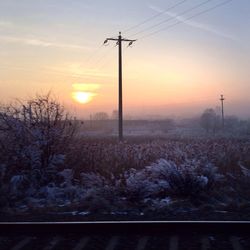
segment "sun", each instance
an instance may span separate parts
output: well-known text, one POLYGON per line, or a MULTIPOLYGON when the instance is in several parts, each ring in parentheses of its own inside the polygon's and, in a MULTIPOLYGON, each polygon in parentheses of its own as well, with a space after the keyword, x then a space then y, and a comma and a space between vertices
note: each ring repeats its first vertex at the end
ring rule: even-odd
POLYGON ((79 91, 75 92, 73 92, 72 95, 73 99, 78 102, 82 104, 86 104, 90 102, 91 100, 92 102, 92 100, 95 95, 94 93, 79 91))
POLYGON ((72 84, 73 91, 72 94, 72 98, 77 102, 81 104, 86 104, 92 101, 94 97, 98 95, 97 91, 99 88, 100 87, 99 84, 87 83, 76 83, 72 84))

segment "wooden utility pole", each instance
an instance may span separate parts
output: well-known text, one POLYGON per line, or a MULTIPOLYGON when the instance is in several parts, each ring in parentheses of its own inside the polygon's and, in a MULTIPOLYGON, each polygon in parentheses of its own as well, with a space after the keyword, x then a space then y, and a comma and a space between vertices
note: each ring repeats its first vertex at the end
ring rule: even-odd
POLYGON ((118 83, 119 88, 118 93, 119 98, 118 105, 118 109, 119 115, 118 113, 119 121, 119 141, 122 141, 123 139, 123 109, 122 82, 122 43, 125 42, 129 42, 128 46, 130 46, 137 40, 134 40, 126 39, 121 36, 121 32, 119 32, 119 34, 118 38, 107 38, 104 42, 104 44, 107 44, 109 40, 110 41, 116 41, 116 45, 118 45, 118 74, 119 72, 118 83))
POLYGON ((221 109, 222 115, 221 113, 222 117, 222 127, 224 130, 224 101, 225 99, 223 95, 222 94, 220 99, 221 103, 221 109))

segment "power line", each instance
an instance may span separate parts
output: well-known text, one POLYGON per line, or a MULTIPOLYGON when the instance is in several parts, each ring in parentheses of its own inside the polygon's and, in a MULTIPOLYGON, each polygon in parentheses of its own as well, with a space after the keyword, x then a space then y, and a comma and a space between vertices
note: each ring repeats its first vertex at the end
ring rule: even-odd
POLYGON ((89 55, 85 61, 85 63, 87 63, 92 60, 93 57, 94 59, 94 55, 95 57, 97 53, 98 55, 99 51, 103 48, 103 45, 100 46, 96 48, 98 49, 95 49, 91 55, 89 55))
POLYGON ((175 8, 176 7, 182 4, 188 0, 181 0, 183 1, 179 2, 176 4, 168 8, 163 11, 162 11, 151 17, 146 19, 143 21, 123 31, 123 32, 127 32, 141 26, 146 23, 164 14, 168 11, 175 8))
MULTIPOLYGON (((89 67, 92 68, 102 69, 104 67, 107 60, 105 60, 108 55, 109 55, 109 51, 100 57, 96 60, 92 61, 92 60, 95 56, 99 54, 105 43, 103 45, 99 47, 90 55, 86 61, 86 64, 90 63, 89 67)), ((127 31, 132 30, 154 19, 172 9, 182 4, 188 0, 182 0, 176 4, 157 14, 147 19, 140 23, 129 28, 124 31, 127 31)), ((142 30, 133 35, 137 35, 160 25, 174 19, 174 17, 171 17, 167 19, 162 21, 161 22, 149 27, 142 30)), ((180 13, 179 15, 183 15, 208 3, 209 2, 214 1, 212 0, 206 0, 206 1, 199 4, 180 13)), ((142 37, 139 39, 143 39, 147 37, 174 26, 178 24, 183 22, 184 21, 180 21, 178 22, 149 34, 142 37)), ((185 21, 209 11, 222 5, 230 1, 221 4, 219 4, 207 10, 203 11, 184 20, 185 21)), ((112 37, 111 39, 116 39, 112 37)))
POLYGON ((193 19, 193 18, 201 15, 211 11, 220 7, 227 4, 233 0, 228 0, 224 2, 223 2, 212 7, 200 12, 185 19, 177 22, 173 24, 158 30, 147 35, 143 36, 137 39, 140 40, 141 40, 156 34, 162 31, 166 30, 175 26, 189 20, 193 19))
MULTIPOLYGON (((100 64, 99 68, 98 66, 96 70, 101 70, 110 63, 112 58, 112 54, 110 54, 106 57, 106 61, 105 59, 102 64, 100 64)), ((112 49, 114 48, 113 46, 112 49)))
MULTIPOLYGON (((159 26, 165 23, 174 19, 174 17, 170 17, 170 18, 164 20, 158 23, 144 29, 136 33, 132 34, 132 36, 135 36, 141 33, 143 33, 154 28, 159 26)), ((179 15, 183 15, 188 13, 208 3, 209 2, 214 1, 212 0, 206 0, 206 1, 194 6, 194 7, 188 9, 180 13, 179 15)))
MULTIPOLYGON (((211 11, 215 9, 232 1, 233 0, 228 0, 224 2, 216 5, 210 8, 200 12, 185 19, 177 22, 173 24, 156 31, 144 36, 140 37, 139 40, 149 37, 160 32, 164 30, 166 30, 179 24, 198 16, 211 11)), ((106 58, 109 54, 110 50, 114 49, 113 48, 113 46, 109 51, 102 56, 91 64, 91 68, 95 68, 93 66, 94 63, 96 68, 99 70, 103 68, 110 57, 106 58), (97 65, 100 64, 100 66, 97 65)), ((165 13, 169 10, 182 4, 187 0, 183 1, 180 2, 174 5, 152 17, 147 19, 144 21, 125 30, 126 31, 131 30, 142 25, 143 24, 148 22, 161 15, 165 13)), ((187 14, 187 13, 196 9, 214 0, 206 0, 206 1, 199 4, 180 13, 179 15, 187 14)), ((169 21, 174 19, 176 17, 172 17, 165 20, 164 20, 159 23, 145 29, 134 34, 135 35, 145 32, 145 31, 158 26, 169 21)), ((112 38, 109 39, 115 40, 117 38, 112 38)), ((97 51, 98 50, 104 46, 101 46, 97 51)), ((104 43, 105 45, 106 43, 106 39, 104 43)))
POLYGON ((106 48, 105 52, 104 50, 103 52, 99 57, 95 57, 97 58, 88 65, 85 65, 90 68, 95 68, 93 67, 97 68, 99 65, 100 64, 105 60, 110 53, 110 51, 114 48, 110 47, 112 48, 108 47, 110 48, 106 48))
MULTIPOLYGON (((95 50, 89 57, 85 63, 87 64, 84 66, 86 66, 93 70, 98 70, 102 69, 106 62, 108 61, 110 53, 109 53, 115 46, 110 48, 106 51, 103 51, 103 48, 108 46, 105 45, 107 44, 103 44, 95 50), (98 57, 97 58, 98 54, 100 54, 102 48, 103 53, 98 57), (93 61, 92 59, 95 57, 95 58, 93 61), (89 64, 86 63, 88 63, 89 61, 89 64)), ((113 36, 112 39, 115 39, 113 36)))
POLYGON ((95 49, 87 58, 84 63, 87 67, 93 68, 93 66, 100 63, 103 59, 103 58, 108 57, 106 56, 110 53, 106 53, 97 58, 97 57, 103 49, 105 44, 102 44, 102 45, 95 49), (92 60, 93 59, 95 60, 92 60))

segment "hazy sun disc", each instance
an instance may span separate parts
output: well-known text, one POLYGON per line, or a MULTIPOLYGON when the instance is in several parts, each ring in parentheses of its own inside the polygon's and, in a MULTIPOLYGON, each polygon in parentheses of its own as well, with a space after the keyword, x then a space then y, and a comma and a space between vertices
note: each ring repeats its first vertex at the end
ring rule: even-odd
POLYGON ((86 92, 79 91, 77 92, 73 92, 72 95, 73 99, 78 102, 82 104, 84 104, 88 103, 92 100, 95 95, 94 93, 86 92))

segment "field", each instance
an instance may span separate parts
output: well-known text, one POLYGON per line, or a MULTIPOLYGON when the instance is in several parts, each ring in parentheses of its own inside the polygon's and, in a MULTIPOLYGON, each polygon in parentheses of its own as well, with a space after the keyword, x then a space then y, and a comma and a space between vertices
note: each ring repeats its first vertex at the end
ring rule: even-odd
POLYGON ((125 121, 125 141, 118 142, 113 121, 95 123, 91 121, 89 127, 75 119, 71 119, 60 104, 48 96, 38 96, 26 103, 1 107, 0 120, 0 212, 1 220, 96 220, 217 220, 248 220, 250 216, 250 146, 248 122, 226 127, 223 132, 219 126, 209 130, 199 127, 197 120, 182 127, 174 122, 170 121, 125 121), (102 127, 110 128, 110 134, 102 127))
POLYGON ((32 182, 32 176, 30 172, 26 176, 16 175, 11 178, 11 184, 8 188, 8 197, 2 197, 7 205, 2 210, 2 220, 63 220, 156 220, 249 220, 250 214, 250 140, 221 138, 208 139, 174 139, 143 137, 131 137, 119 144, 114 138, 77 138, 65 154, 62 162, 58 165, 49 182, 35 186, 32 182))

